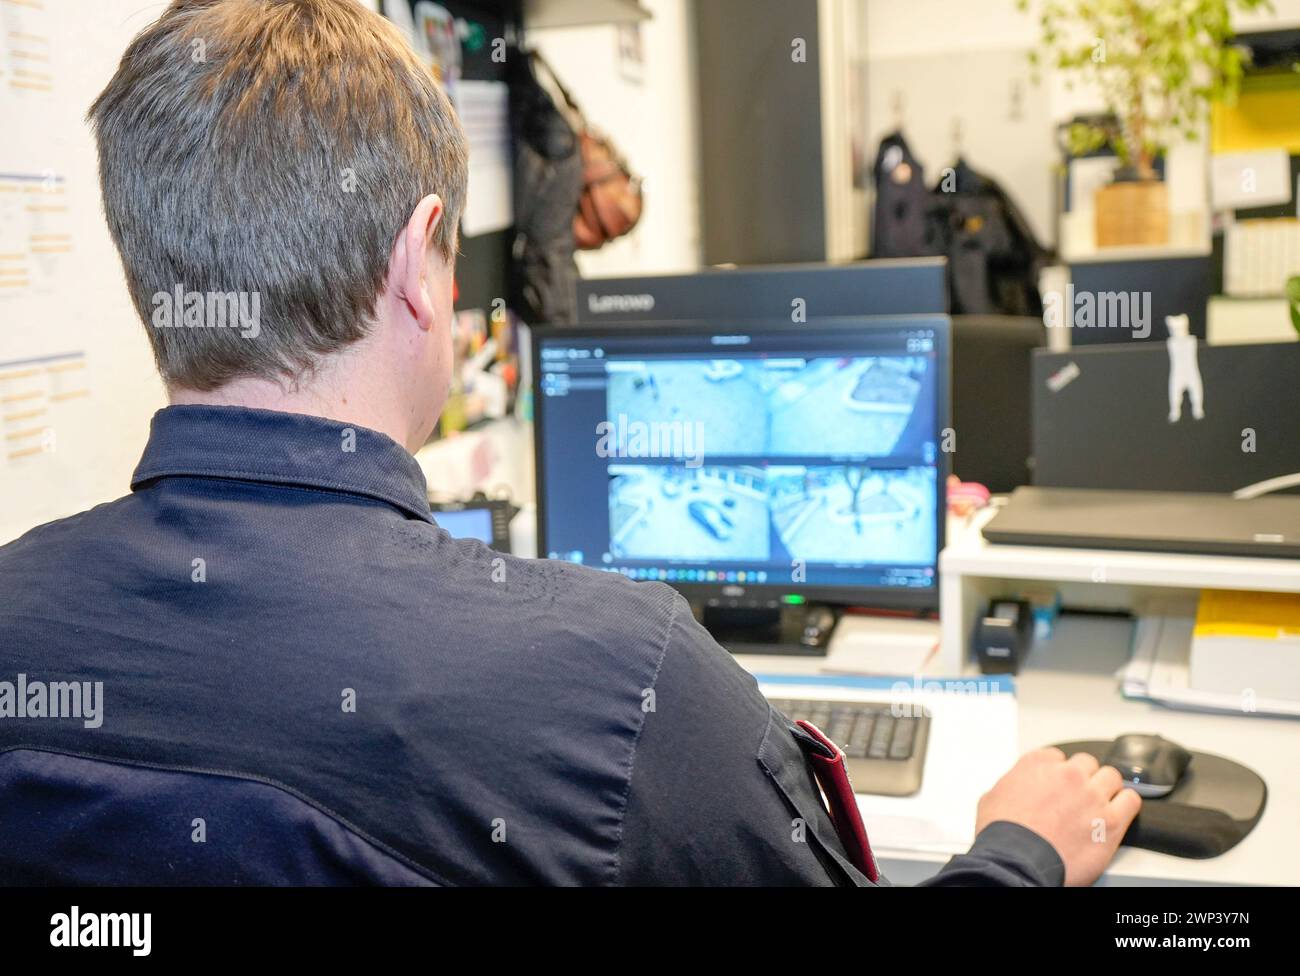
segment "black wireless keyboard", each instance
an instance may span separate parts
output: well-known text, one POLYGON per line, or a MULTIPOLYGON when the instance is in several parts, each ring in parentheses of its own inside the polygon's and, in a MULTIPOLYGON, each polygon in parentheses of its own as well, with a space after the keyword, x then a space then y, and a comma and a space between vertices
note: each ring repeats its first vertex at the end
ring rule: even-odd
POLYGON ((816 700, 770 699, 772 705, 794 720, 806 720, 815 725, 845 752, 847 772, 855 792, 891 796, 906 796, 916 793, 921 786, 930 720, 928 716, 896 715, 889 704, 816 700))

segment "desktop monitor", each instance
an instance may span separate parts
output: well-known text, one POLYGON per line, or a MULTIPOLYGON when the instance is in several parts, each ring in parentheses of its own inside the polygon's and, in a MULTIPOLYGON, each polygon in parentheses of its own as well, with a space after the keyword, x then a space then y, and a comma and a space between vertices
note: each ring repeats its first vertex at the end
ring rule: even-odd
MULTIPOLYGON (((710 269, 695 273, 588 279, 577 283, 578 321, 584 323, 692 320, 742 321, 790 316, 798 301, 808 323, 825 318, 946 313, 948 306, 945 258, 867 260, 844 264, 802 264, 710 269)), ((955 472, 964 480, 982 483, 994 493, 1006 493, 1031 481, 1032 457, 1030 389, 1031 350, 1044 344, 1046 332, 1041 318, 965 314, 952 319, 951 349, 952 373, 951 412, 953 429, 959 432, 957 451, 951 459, 955 472)))
POLYGON ((533 334, 539 554, 641 579, 666 581, 691 598, 738 607, 822 602, 904 608, 937 606, 937 558, 943 543, 950 322, 943 315, 819 320, 811 323, 728 321, 623 324, 542 329, 533 334))
POLYGON ((801 309, 803 318, 872 315, 947 314, 949 307, 946 258, 924 258, 873 260, 834 265, 815 263, 707 269, 692 273, 580 279, 576 285, 578 323, 682 320, 769 319, 788 318, 801 309))

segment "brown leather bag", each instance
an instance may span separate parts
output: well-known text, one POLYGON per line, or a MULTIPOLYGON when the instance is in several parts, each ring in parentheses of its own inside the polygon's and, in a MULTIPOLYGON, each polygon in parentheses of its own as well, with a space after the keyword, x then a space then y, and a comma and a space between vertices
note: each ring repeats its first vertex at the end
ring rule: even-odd
POLYGON ((583 164, 583 187, 573 222, 575 243, 579 249, 593 250, 631 231, 639 221, 643 208, 642 182, 632 174, 624 158, 607 138, 589 125, 580 108, 551 68, 537 53, 533 52, 535 62, 543 66, 566 105, 570 123, 578 134, 583 164))

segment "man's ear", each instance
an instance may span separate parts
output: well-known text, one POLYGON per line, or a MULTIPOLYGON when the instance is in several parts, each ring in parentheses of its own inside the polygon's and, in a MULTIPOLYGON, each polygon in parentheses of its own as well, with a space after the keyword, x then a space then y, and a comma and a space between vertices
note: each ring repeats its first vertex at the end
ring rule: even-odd
POLYGON ((420 328, 427 331, 434 326, 435 310, 426 287, 428 249, 433 246, 434 235, 444 215, 443 203, 438 195, 430 194, 420 200, 395 243, 390 272, 399 297, 406 305, 412 317, 420 328))

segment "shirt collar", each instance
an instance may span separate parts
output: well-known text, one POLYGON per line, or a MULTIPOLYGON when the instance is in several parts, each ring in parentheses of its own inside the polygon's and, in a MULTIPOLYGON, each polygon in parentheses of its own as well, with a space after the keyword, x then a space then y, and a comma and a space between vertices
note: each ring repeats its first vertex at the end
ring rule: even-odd
POLYGON ((173 405, 158 411, 152 419, 150 438, 130 483, 133 491, 149 480, 172 476, 225 478, 314 488, 378 498, 418 518, 432 522, 424 475, 414 457, 386 435, 364 427, 313 416, 233 406, 173 405))

